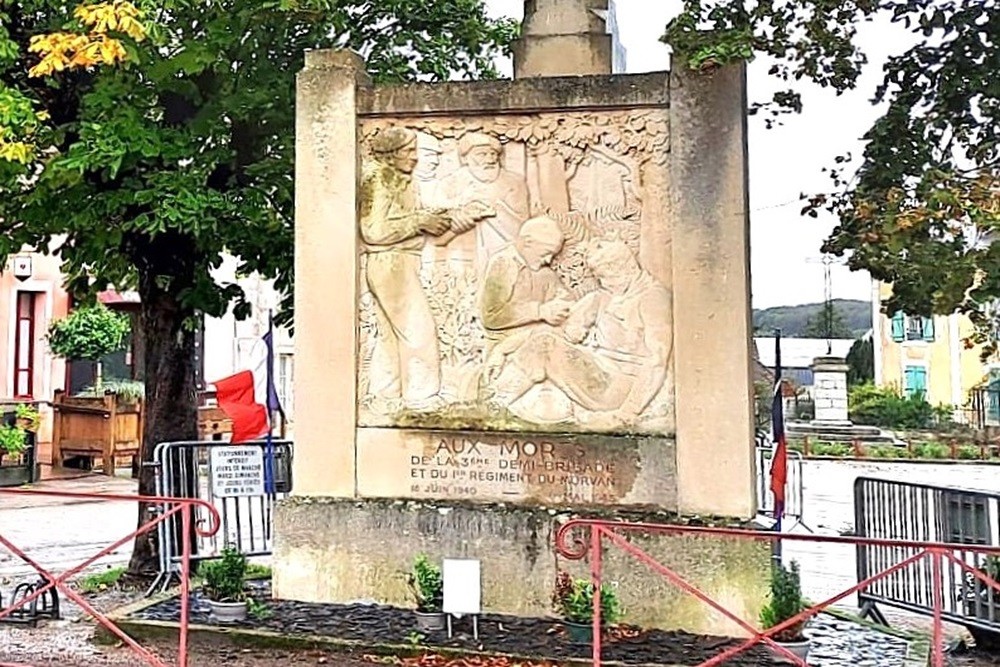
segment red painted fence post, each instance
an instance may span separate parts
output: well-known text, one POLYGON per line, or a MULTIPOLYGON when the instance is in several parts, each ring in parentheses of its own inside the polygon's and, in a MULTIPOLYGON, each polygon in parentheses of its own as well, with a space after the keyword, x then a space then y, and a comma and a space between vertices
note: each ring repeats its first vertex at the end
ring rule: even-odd
POLYGON ((601 535, 603 528, 599 526, 591 526, 591 565, 592 583, 594 587, 593 630, 592 646, 593 650, 592 662, 595 667, 601 667, 602 653, 602 614, 601 606, 602 570, 602 546, 601 535))
POLYGON ((929 549, 929 554, 932 559, 933 597, 933 632, 932 663, 934 667, 944 667, 943 648, 942 615, 943 610, 942 573, 942 552, 938 549, 929 549))

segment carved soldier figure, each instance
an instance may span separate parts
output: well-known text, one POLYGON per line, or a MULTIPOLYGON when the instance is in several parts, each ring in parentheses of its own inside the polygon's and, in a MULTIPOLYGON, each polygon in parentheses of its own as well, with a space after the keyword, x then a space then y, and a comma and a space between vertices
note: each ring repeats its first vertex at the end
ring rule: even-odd
POLYGON ((550 264, 563 247, 564 236, 559 224, 553 219, 544 216, 529 220, 523 224, 514 244, 498 252, 489 262, 484 275, 481 296, 481 316, 487 339, 484 385, 491 401, 501 407, 506 407, 543 379, 535 378, 531 351, 521 352, 533 335, 555 331, 569 315, 574 302, 550 264))
POLYGON ((419 208, 413 172, 417 162, 416 134, 403 128, 390 128, 379 133, 372 141, 373 161, 364 165, 361 190, 360 230, 366 253, 366 280, 384 324, 382 338, 391 368, 383 387, 371 386, 377 397, 393 402, 400 398, 405 407, 415 410, 433 409, 440 401, 440 365, 436 325, 420 281, 421 253, 427 237, 439 237, 451 228, 452 221, 443 209, 419 208))
MULTIPOLYGON (((510 303, 504 307, 515 312, 539 313, 534 319, 523 315, 494 346, 488 356, 485 378, 488 400, 494 407, 509 408, 535 386, 548 383, 562 391, 593 422, 604 426, 633 425, 640 421, 643 413, 663 387, 667 375, 672 345, 670 292, 641 267, 631 250, 622 241, 599 241, 592 245, 586 259, 601 288, 578 301, 567 314, 560 308, 558 318, 541 317, 542 310, 529 290, 486 285, 484 289, 484 322, 496 296, 503 302, 519 297, 529 297, 521 304, 510 303), (545 327, 531 326, 532 321, 547 321, 554 326, 545 327)), ((525 284, 525 279, 519 276, 517 283, 525 284)))
POLYGON ((477 219, 467 218, 467 223, 454 225, 451 234, 443 236, 440 243, 447 243, 456 253, 467 261, 477 259, 484 268, 489 258, 499 250, 513 242, 521 225, 530 215, 528 190, 524 179, 503 167, 501 158, 502 150, 499 140, 481 133, 470 133, 461 138, 458 145, 461 168, 441 181, 441 193, 450 206, 460 208, 474 202, 489 208, 494 213, 489 217, 477 219))

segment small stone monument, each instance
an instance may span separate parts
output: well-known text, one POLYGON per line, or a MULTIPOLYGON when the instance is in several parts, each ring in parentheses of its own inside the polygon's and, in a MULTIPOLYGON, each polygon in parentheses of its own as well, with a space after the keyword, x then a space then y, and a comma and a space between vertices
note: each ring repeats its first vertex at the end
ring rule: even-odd
POLYGON ((824 356, 816 358, 812 364, 815 412, 813 423, 817 426, 852 426, 848 413, 848 392, 847 375, 849 368, 845 360, 837 357, 824 356))

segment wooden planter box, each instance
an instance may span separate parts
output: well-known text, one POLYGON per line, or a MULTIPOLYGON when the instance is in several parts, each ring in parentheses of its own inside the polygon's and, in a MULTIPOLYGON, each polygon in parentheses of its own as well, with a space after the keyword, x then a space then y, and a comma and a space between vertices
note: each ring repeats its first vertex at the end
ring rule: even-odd
POLYGON ((107 394, 102 397, 71 397, 57 391, 53 403, 53 465, 62 466, 68 458, 83 457, 91 460, 100 459, 102 473, 114 476, 117 465, 140 455, 142 436, 142 401, 128 403, 114 394, 107 394))
POLYGON ((232 431, 232 420, 217 406, 203 406, 198 408, 198 420, 199 440, 206 441, 219 441, 226 440, 231 437, 232 431))

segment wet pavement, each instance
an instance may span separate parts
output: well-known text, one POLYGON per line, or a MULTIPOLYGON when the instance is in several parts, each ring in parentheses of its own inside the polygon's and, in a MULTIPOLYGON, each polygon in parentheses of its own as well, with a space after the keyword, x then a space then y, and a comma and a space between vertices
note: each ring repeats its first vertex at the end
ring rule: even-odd
MULTIPOLYGON (((852 531, 854 527, 853 485, 858 477, 866 477, 971 489, 1000 492, 1000 466, 984 464, 896 463, 845 461, 806 461, 803 468, 804 508, 802 525, 785 526, 789 532, 808 535, 810 530, 817 534, 834 535, 852 531)), ((784 557, 798 561, 801 569, 804 595, 817 602, 829 598, 857 584, 855 547, 797 542, 785 542, 784 557)), ((838 606, 857 609, 853 596, 838 606)))
MULTIPOLYGON (((40 496, 9 495, 0 490, 0 534, 44 567, 58 573, 75 566, 130 533, 136 524, 137 510, 135 503, 118 501, 71 499, 40 496)), ((35 485, 32 489, 61 492, 105 494, 134 494, 137 486, 133 480, 92 475, 71 479, 51 480, 35 485)), ((33 568, 0 546, 0 581, 23 577, 34 572, 33 568)), ((101 566, 125 564, 131 553, 130 541, 94 565, 101 566)))

